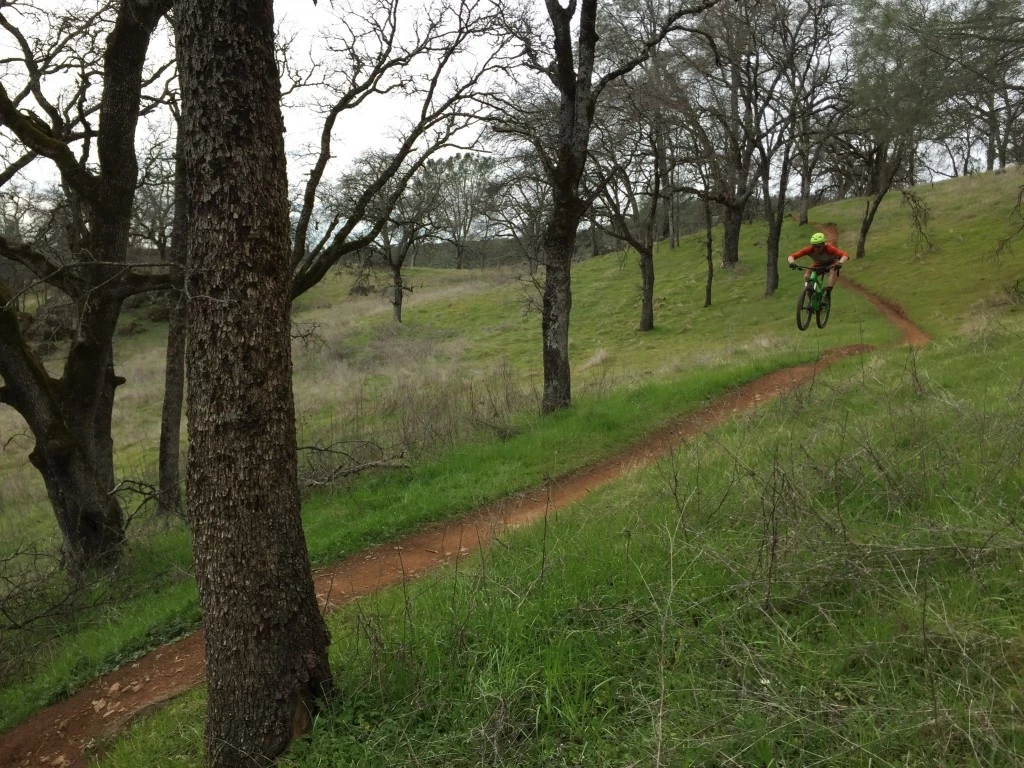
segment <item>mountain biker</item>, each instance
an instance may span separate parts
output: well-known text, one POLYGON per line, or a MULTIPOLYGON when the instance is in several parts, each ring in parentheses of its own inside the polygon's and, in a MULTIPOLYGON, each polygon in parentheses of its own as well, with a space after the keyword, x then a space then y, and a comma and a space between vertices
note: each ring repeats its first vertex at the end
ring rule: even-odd
POLYGON ((810 279, 813 270, 828 268, 829 272, 828 284, 826 288, 826 297, 830 297, 833 288, 837 280, 839 269, 849 258, 847 253, 827 242, 825 234, 821 232, 815 232, 810 239, 810 245, 793 253, 788 256, 788 262, 791 269, 800 269, 799 265, 795 264, 796 260, 804 256, 812 256, 812 264, 805 270, 805 280, 810 279))

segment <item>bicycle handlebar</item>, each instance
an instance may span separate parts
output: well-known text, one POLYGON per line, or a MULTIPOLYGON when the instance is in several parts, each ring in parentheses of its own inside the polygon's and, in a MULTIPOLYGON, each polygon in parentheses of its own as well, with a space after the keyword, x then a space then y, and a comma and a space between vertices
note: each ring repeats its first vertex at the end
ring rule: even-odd
POLYGON ((814 267, 809 265, 805 266, 793 262, 789 264, 789 268, 796 270, 810 269, 823 270, 829 270, 834 269, 838 271, 842 268, 843 264, 838 263, 828 266, 824 266, 814 267))

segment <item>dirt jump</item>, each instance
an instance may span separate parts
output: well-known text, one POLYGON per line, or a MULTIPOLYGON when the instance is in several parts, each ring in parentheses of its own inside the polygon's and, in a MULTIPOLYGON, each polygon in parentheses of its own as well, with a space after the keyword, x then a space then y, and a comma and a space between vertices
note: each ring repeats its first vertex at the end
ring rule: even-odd
MULTIPOLYGON (((813 379, 820 371, 838 360, 870 351, 870 346, 857 345, 830 350, 815 363, 778 370, 741 386, 648 436, 625 452, 469 514, 460 520, 429 527, 418 533, 356 555, 314 574, 315 586, 322 609, 327 612, 358 598, 422 575, 439 566, 453 562, 487 545, 501 531, 529 523, 583 498, 594 489, 661 458, 677 446, 739 414, 747 412, 813 379)), ((93 680, 78 693, 39 712, 0 736, 0 768, 19 766, 82 767, 96 754, 94 743, 118 732, 135 718, 201 683, 204 676, 204 635, 200 629, 184 639, 159 647, 135 662, 93 680)), ((874 304, 895 325, 903 331, 905 344, 927 343, 928 337, 895 306, 849 281, 843 281, 874 304)), ((833 239, 837 230, 821 227, 833 239)))

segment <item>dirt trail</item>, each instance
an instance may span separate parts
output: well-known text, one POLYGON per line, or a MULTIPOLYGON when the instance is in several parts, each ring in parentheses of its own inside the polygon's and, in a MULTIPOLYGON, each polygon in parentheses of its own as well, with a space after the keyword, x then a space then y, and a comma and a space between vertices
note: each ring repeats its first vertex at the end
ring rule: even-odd
MULTIPOLYGON (((926 345, 931 341, 930 337, 912 322, 900 306, 871 292, 855 281, 841 275, 839 284, 847 287, 864 297, 876 307, 890 323, 900 329, 903 334, 903 342, 908 345, 915 346, 926 345)), ((838 243, 839 229, 835 223, 830 223, 811 225, 817 230, 823 232, 830 243, 834 244, 838 243)))
MULTIPOLYGON (((830 350, 818 362, 776 371, 740 387, 645 438, 626 452, 479 510, 458 521, 432 526, 414 535, 376 547, 316 573, 313 578, 322 608, 327 612, 357 598, 419 576, 443 564, 454 562, 487 544, 502 530, 526 524, 581 498, 600 486, 663 457, 669 450, 740 413, 747 412, 811 380, 819 371, 840 359, 871 350, 866 344, 830 350)), ((201 629, 183 639, 157 648, 137 661, 96 679, 75 695, 40 711, 0 737, 0 768, 20 766, 85 767, 92 741, 114 734, 134 718, 201 683, 204 676, 204 637, 201 629)), ((851 283, 851 287, 866 296, 895 324, 903 329, 908 344, 924 343, 928 337, 910 323, 900 310, 851 283)))
POLYGON ((902 331, 904 344, 915 346, 922 346, 927 344, 931 341, 930 337, 910 320, 900 306, 871 292, 856 282, 844 276, 840 276, 840 284, 851 289, 865 298, 878 308, 888 321, 902 331))

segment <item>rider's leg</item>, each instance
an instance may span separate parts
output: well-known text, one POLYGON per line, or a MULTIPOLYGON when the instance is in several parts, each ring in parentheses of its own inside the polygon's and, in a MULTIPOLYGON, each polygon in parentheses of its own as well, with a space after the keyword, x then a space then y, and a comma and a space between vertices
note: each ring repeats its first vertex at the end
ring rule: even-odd
POLYGON ((838 270, 833 267, 829 272, 827 286, 825 291, 826 295, 830 296, 833 288, 836 284, 838 279, 838 270))

